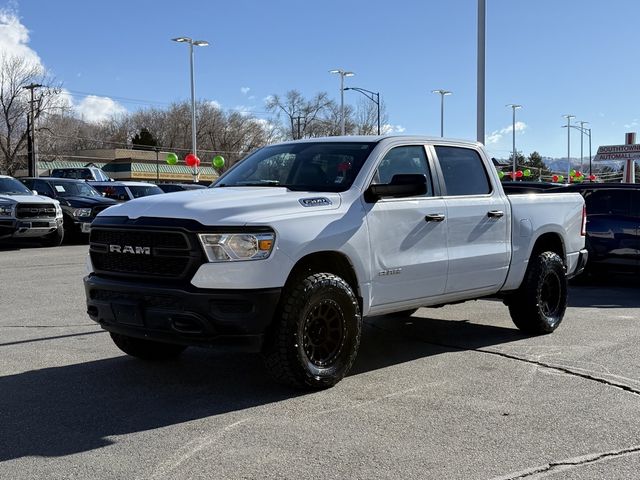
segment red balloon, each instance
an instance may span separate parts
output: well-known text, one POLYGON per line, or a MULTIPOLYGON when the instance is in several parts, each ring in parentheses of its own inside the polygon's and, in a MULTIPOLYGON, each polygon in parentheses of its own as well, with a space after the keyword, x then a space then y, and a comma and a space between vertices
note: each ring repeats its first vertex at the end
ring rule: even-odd
POLYGON ((516 177, 519 178, 521 178, 523 176, 523 172, 519 170, 516 173, 516 177))
POLYGON ((589 180, 591 181, 595 181, 597 179, 596 175, 592 174, 589 176, 589 180))
POLYGON ((554 183, 555 182, 558 182, 559 178, 558 175, 553 175, 552 179, 554 183))
POLYGON ((191 153, 190 153, 185 156, 185 163, 186 165, 192 167, 197 166, 201 163, 200 162, 199 158, 195 155, 191 153))

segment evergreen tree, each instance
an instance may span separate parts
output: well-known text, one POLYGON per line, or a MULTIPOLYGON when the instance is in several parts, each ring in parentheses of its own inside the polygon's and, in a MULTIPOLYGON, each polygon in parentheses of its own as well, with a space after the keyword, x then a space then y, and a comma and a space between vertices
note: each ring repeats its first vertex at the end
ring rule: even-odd
POLYGON ((141 128, 140 132, 135 134, 136 135, 132 138, 133 150, 151 150, 158 145, 156 138, 145 128, 141 128))

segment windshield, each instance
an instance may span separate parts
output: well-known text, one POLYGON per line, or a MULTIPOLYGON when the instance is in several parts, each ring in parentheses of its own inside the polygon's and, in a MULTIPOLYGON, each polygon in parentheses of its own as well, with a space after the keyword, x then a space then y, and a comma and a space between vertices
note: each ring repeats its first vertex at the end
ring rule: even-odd
POLYGON ((32 191, 30 190, 20 182, 12 178, 0 178, 0 194, 11 195, 33 195, 32 191))
POLYGON ((59 196, 64 197, 74 196, 95 197, 103 197, 98 191, 88 184, 81 182, 54 182, 51 184, 59 196))
POLYGON ((250 186, 285 187, 291 190, 327 192, 340 192, 348 190, 376 143, 372 142, 325 142, 309 143, 305 142, 271 146, 260 149, 242 161, 216 182, 212 187, 250 186))
POLYGON ((137 198, 151 195, 162 194, 164 193, 160 188, 154 185, 150 185, 148 186, 128 186, 129 190, 130 190, 133 197, 137 198))

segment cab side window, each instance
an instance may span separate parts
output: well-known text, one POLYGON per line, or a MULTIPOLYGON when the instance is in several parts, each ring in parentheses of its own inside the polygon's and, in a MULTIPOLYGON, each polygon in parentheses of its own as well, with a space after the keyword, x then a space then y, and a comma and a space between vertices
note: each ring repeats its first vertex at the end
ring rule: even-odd
POLYGON ((479 195, 491 193, 491 185, 485 167, 479 154, 473 149, 459 147, 439 146, 434 146, 443 175, 446 189, 447 196, 472 195, 479 195))
POLYGON ((394 175, 403 174, 421 174, 426 177, 427 185, 427 192, 423 195, 428 196, 432 196, 433 192, 431 176, 424 147, 420 145, 412 145, 396 147, 390 150, 381 161, 375 174, 373 183, 380 184, 386 184, 391 183, 394 175))
POLYGON ((41 180, 35 180, 35 181, 32 188, 36 190, 40 195, 49 196, 47 197, 55 198, 56 196, 53 190, 50 185, 46 182, 41 180))

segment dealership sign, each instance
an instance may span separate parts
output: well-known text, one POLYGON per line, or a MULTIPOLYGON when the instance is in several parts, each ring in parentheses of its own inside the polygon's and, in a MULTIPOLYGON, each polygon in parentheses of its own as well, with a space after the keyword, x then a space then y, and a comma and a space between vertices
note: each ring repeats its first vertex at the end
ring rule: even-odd
POLYGON ((629 145, 599 146, 596 156, 594 157, 594 161, 617 160, 640 160, 640 144, 633 144, 629 145))

